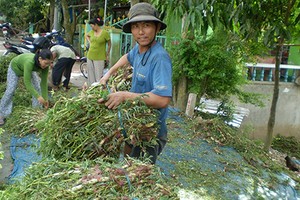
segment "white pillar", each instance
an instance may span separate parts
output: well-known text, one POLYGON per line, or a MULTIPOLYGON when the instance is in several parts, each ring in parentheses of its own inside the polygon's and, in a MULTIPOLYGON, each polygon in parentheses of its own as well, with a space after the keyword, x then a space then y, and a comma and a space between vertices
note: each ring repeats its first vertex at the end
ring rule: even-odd
POLYGON ((59 29, 58 20, 59 22, 58 17, 58 8, 59 0, 57 0, 55 1, 54 16, 53 25, 53 29, 58 30, 59 29))
POLYGON ((105 25, 106 16, 107 4, 107 0, 105 0, 104 13, 103 21, 105 25))
POLYGON ((88 5, 88 19, 90 22, 90 18, 91 12, 90 14, 91 6, 90 0, 89 0, 88 5))
POLYGON ((185 114, 190 117, 192 117, 194 115, 194 111, 196 102, 197 94, 191 93, 189 95, 187 104, 185 114))

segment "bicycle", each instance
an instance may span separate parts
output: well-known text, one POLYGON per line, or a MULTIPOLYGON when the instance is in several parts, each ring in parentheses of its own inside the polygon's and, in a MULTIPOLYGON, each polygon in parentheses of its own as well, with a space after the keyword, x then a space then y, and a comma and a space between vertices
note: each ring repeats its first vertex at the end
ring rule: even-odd
MULTIPOLYGON (((85 57, 81 57, 80 60, 81 64, 80 62, 80 71, 84 77, 85 78, 87 79, 88 77, 88 72, 87 61, 87 57, 83 56, 85 57)), ((84 52, 87 52, 89 48, 89 44, 85 47, 84 52)), ((84 47, 82 44, 82 48, 84 47)))
POLYGON ((80 57, 80 63, 81 61, 80 67, 80 71, 85 78, 87 79, 88 77, 87 61, 87 58, 86 57, 82 57, 81 59, 80 57))
MULTIPOLYGON (((87 63, 87 59, 86 57, 82 57, 81 59, 80 57, 80 63, 81 61, 80 67, 80 71, 85 78, 87 79, 88 77, 88 70, 87 63)), ((104 74, 108 71, 109 62, 105 61, 104 74)))

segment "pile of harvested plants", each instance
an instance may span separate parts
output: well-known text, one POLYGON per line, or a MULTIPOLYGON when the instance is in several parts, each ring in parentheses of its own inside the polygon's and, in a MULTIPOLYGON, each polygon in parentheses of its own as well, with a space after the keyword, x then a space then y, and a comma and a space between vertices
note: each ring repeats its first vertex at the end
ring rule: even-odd
POLYGON ((12 113, 7 120, 5 124, 5 130, 13 135, 20 137, 22 137, 29 134, 36 133, 34 134, 39 134, 38 129, 37 131, 36 125, 39 121, 44 119, 46 116, 46 111, 42 109, 22 106, 15 106, 14 109, 12 113))
POLYGON ((176 188, 165 182, 158 167, 146 164, 140 161, 131 159, 116 163, 117 160, 107 159, 96 159, 92 161, 76 162, 74 161, 62 162, 55 160, 47 160, 35 164, 29 168, 22 182, 9 186, 5 191, 0 192, 0 199, 89 199, 163 199, 179 199, 177 196, 176 188))
POLYGON ((108 91, 99 86, 95 86, 81 93, 78 97, 69 99, 63 98, 56 102, 53 108, 48 111, 47 115, 39 125, 38 130, 42 131, 41 146, 41 151, 45 157, 53 157, 62 160, 71 160, 92 159, 101 156, 119 157, 120 151, 120 147, 124 139, 122 134, 123 128, 126 132, 127 138, 135 141, 140 138, 147 139, 146 143, 151 144, 155 139, 157 131, 157 113, 155 109, 148 108, 141 100, 137 99, 133 101, 127 101, 119 105, 119 108, 114 110, 109 109, 103 104, 98 104, 98 99, 107 97, 108 91), (121 125, 120 120, 125 125, 121 125))
MULTIPOLYGON (((129 140, 130 143, 146 146, 152 145, 156 143, 156 136, 158 128, 157 122, 158 110, 152 109, 145 105, 141 98, 130 101, 126 101, 119 105, 118 109, 113 110, 109 109, 103 104, 99 104, 98 100, 102 98, 106 99, 109 92, 105 87, 98 85, 81 92, 78 96, 71 98, 61 97, 47 113, 46 117, 36 123, 36 128, 41 134, 41 146, 40 151, 44 157, 53 157, 60 160, 74 160, 93 159, 102 156, 107 156, 115 158, 119 157, 121 146, 124 140, 129 140)), ((116 90, 120 86, 119 81, 124 84, 128 82, 128 78, 117 74, 110 79, 107 87, 116 90)))
POLYGON ((89 88, 72 97, 58 93, 53 93, 51 97, 56 99, 55 105, 46 112, 44 109, 37 109, 21 107, 15 109, 8 121, 6 130, 21 137, 30 133, 34 133, 41 136, 41 146, 40 151, 45 158, 52 157, 61 160, 72 160, 93 159, 102 156, 119 157, 120 153, 120 148, 124 140, 128 140, 129 142, 137 145, 148 146, 156 143, 156 135, 158 127, 157 122, 158 110, 147 107, 141 99, 142 97, 134 100, 124 102, 115 110, 108 109, 104 104, 99 104, 98 101, 101 97, 105 99, 110 92, 114 92, 120 90, 128 90, 130 86, 131 76, 131 66, 123 66, 108 82, 107 88, 99 85, 89 88))
POLYGON ((129 87, 129 78, 116 74, 105 87, 98 85, 82 91, 73 97, 62 96, 58 98, 53 106, 46 111, 41 109, 21 108, 15 109, 15 119, 18 123, 12 131, 21 131, 20 137, 33 132, 41 137, 39 152, 42 153, 44 159, 38 163, 34 163, 30 168, 26 170, 26 174, 22 179, 7 187, 5 191, 0 192, 0 198, 7 199, 115 199, 178 199, 175 189, 164 182, 158 168, 145 162, 127 158, 120 161, 120 149, 122 143, 127 140, 131 143, 147 146, 156 143, 156 135, 158 130, 157 119, 159 112, 155 109, 149 108, 142 100, 143 96, 130 101, 126 101, 119 105, 117 109, 109 109, 103 104, 97 103, 100 98, 107 98, 108 93, 129 87))

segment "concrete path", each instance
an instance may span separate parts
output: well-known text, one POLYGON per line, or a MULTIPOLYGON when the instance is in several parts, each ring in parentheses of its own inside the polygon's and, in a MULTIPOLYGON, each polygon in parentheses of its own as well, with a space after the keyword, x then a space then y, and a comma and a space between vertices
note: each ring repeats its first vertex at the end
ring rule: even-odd
POLYGON ((81 73, 80 70, 80 62, 75 62, 75 63, 72 70, 70 82, 71 82, 71 86, 75 86, 79 88, 82 88, 83 84, 88 81, 87 80, 81 73))

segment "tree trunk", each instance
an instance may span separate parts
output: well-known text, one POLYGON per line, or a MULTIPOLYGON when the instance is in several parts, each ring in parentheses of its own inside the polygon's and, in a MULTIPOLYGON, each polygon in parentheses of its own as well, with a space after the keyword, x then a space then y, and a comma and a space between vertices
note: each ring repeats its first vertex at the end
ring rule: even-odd
MULTIPOLYGON (((182 75, 176 84, 174 94, 175 94, 175 98, 173 98, 174 104, 175 107, 184 112, 187 104, 187 97, 188 89, 187 76, 183 73, 182 75)), ((185 14, 182 19, 182 26, 181 30, 182 34, 182 38, 184 38, 188 37, 193 38, 193 30, 189 31, 186 25, 186 21, 187 17, 185 14)))
POLYGON ((184 74, 179 80, 175 88, 174 94, 175 96, 175 98, 173 98, 174 104, 175 107, 179 109, 179 110, 184 112, 186 107, 187 101, 187 78, 184 74))
MULTIPOLYGON (((67 43, 72 44, 73 44, 73 40, 76 24, 76 22, 75 15, 73 14, 73 19, 72 23, 71 23, 67 0, 61 0, 62 7, 63 11, 63 14, 64 18, 63 23, 65 29, 66 35, 66 39, 65 37, 67 43)), ((73 13, 74 13, 74 11, 72 12, 73 13)))
POLYGON ((278 99, 279 95, 279 88, 280 70, 281 54, 282 52, 283 42, 282 39, 276 47, 276 55, 275 74, 275 81, 274 86, 273 97, 271 106, 270 113, 267 130, 267 135, 264 146, 264 150, 268 152, 271 146, 273 137, 273 132, 275 124, 275 120, 277 104, 278 99))
POLYGON ((54 20, 54 12, 55 4, 55 0, 50 0, 49 13, 50 27, 50 31, 54 28, 54 24, 53 26, 54 20))

